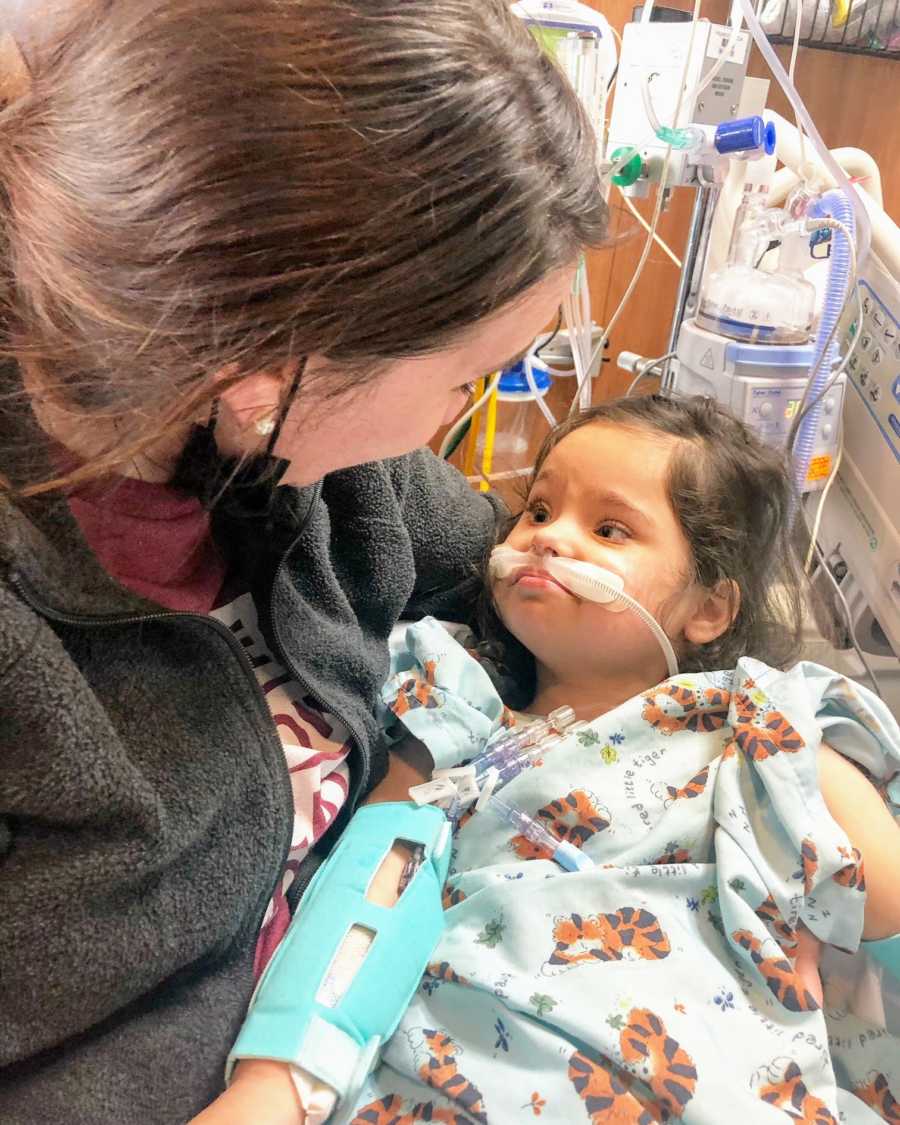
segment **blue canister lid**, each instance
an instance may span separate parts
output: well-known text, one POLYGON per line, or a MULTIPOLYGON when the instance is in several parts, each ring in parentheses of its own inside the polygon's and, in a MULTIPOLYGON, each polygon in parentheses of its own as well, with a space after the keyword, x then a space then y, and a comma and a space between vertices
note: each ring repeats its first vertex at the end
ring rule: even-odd
POLYGON ((816 348, 813 344, 793 345, 777 345, 762 343, 753 344, 729 341, 726 347, 726 358, 737 367, 744 365, 756 367, 794 368, 801 372, 807 371, 813 363, 816 348))
POLYGON ((755 116, 724 122, 717 126, 714 143, 717 152, 724 155, 734 153, 756 151, 762 148, 768 156, 774 153, 776 136, 774 122, 766 123, 761 116, 755 116))
MULTIPOLYGON (((510 394, 526 396, 532 396, 533 392, 525 373, 525 361, 523 360, 509 368, 504 370, 499 381, 498 390, 501 394, 510 394)), ((539 360, 532 358, 531 362, 533 379, 538 391, 542 394, 548 390, 552 382, 552 378, 546 366, 539 360)))

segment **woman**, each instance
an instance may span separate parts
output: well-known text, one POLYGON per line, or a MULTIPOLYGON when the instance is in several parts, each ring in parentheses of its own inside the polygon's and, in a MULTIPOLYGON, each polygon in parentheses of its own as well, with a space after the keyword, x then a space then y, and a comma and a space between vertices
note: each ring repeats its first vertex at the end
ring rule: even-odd
POLYGON ((601 241, 605 225, 591 132, 565 82, 499 0, 89 0, 60 18, 24 56, 7 42, 0 127, 4 333, 0 450, 0 1121, 174 1123, 195 1114, 221 1091, 224 1060, 260 969, 279 939, 317 861, 387 765, 370 712, 388 666, 386 637, 400 615, 467 616, 464 580, 493 537, 495 507, 419 446, 463 405, 466 383, 521 352, 557 307, 580 251, 601 241))

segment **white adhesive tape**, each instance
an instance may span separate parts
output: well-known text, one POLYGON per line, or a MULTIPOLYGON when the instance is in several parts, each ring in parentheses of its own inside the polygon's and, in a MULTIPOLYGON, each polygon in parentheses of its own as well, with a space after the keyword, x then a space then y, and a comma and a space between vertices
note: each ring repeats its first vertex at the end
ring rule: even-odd
POLYGON ((409 788, 409 797, 419 806, 435 803, 442 800, 455 800, 458 796, 458 791, 456 786, 450 778, 438 778, 434 780, 409 788))

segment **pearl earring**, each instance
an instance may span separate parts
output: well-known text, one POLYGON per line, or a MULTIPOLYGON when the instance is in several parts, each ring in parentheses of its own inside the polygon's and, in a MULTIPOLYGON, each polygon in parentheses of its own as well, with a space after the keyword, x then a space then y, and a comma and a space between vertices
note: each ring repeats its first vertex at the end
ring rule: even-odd
POLYGON ((270 436, 274 432, 276 424, 274 416, 270 414, 262 417, 255 422, 254 427, 255 431, 259 436, 264 437, 270 436))

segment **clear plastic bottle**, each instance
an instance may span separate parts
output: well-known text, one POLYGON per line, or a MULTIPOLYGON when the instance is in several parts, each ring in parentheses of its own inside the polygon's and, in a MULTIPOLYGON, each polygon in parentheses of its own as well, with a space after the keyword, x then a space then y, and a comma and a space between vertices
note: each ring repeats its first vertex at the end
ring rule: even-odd
MULTIPOLYGON (((533 452, 532 430, 536 422, 540 422, 536 398, 544 399, 550 388, 553 379, 544 365, 532 358, 532 372, 535 389, 530 386, 524 368, 524 361, 503 372, 498 386, 497 419, 491 459, 490 478, 494 480, 510 479, 528 474, 533 463, 529 454, 533 452)), ((483 422, 477 443, 477 464, 481 464, 485 448, 485 431, 483 422)))
POLYGON ((736 214, 733 234, 726 264, 707 278, 699 304, 696 320, 701 326, 720 335, 754 343, 805 344, 811 339, 816 297, 815 288, 796 267, 796 253, 779 254, 775 270, 761 268, 773 247, 780 249, 783 241, 782 229, 791 217, 783 211, 766 207, 768 184, 745 184, 742 202, 736 214))

